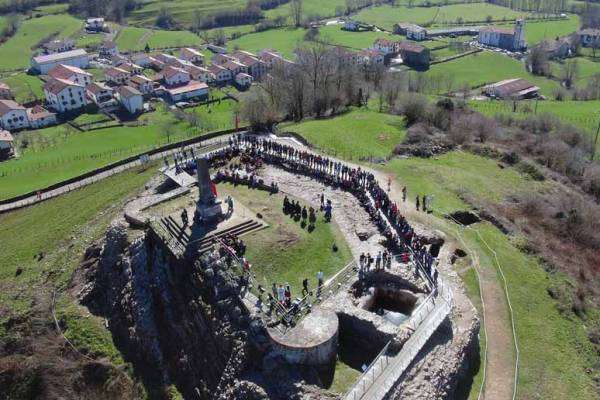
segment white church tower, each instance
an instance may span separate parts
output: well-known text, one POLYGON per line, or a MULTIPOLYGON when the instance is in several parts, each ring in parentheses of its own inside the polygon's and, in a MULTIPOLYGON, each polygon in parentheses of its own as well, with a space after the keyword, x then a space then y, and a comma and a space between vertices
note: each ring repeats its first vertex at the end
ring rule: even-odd
POLYGON ((525 39, 525 34, 524 30, 525 20, 523 19, 516 19, 513 39, 514 40, 513 45, 513 50, 524 50, 527 46, 525 39))

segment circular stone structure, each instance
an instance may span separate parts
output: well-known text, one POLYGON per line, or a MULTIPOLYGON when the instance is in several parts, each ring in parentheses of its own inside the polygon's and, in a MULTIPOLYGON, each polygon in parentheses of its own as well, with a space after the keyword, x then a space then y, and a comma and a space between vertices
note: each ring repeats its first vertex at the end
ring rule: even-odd
POLYGON ((337 351, 339 323, 337 315, 332 311, 320 308, 316 308, 301 320, 298 325, 282 334, 281 332, 273 328, 268 329, 274 353, 283 356, 290 364, 313 365, 324 365, 328 364, 335 359, 337 351))

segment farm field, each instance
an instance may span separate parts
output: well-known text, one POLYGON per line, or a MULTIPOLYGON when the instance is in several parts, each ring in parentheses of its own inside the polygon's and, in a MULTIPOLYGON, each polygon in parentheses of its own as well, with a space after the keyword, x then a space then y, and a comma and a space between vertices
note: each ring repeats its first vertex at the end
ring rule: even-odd
MULTIPOLYGON (((577 74, 575 78, 575 82, 576 86, 584 87, 588 83, 588 79, 589 79, 594 75, 600 74, 600 59, 594 59, 590 57, 576 57, 571 60, 577 60, 577 74)), ((551 61, 551 71, 554 76, 561 76, 561 70, 565 61, 561 62, 555 61, 551 61)))
POLYGON ((1 79, 1 81, 9 85, 16 101, 21 104, 32 100, 44 98, 43 87, 44 83, 37 76, 29 75, 23 72, 16 73, 12 73, 1 79))
POLYGON ((159 12, 163 7, 169 10, 178 24, 185 25, 189 25, 192 21, 193 15, 196 13, 203 15, 213 14, 220 11, 239 9, 245 6, 246 2, 242 0, 193 0, 159 1, 145 1, 141 7, 135 10, 129 15, 128 20, 131 24, 143 26, 153 26, 156 18, 159 12))
POLYGON ((30 64, 32 47, 42 40, 54 34, 61 38, 72 36, 82 28, 82 21, 65 14, 58 15, 49 15, 38 18, 29 19, 23 22, 15 35, 6 42, 0 46, 0 59, 2 62, 0 66, 0 70, 8 70, 22 68, 27 68, 30 64))
POLYGON ((281 124, 278 129, 282 132, 293 132, 303 137, 322 151, 352 160, 370 156, 384 158, 390 155, 395 146, 403 140, 405 135, 404 118, 365 109, 354 109, 347 113, 330 119, 310 120, 294 124, 281 124))
MULTIPOLYGON (((330 0, 326 1, 316 0, 304 0, 303 5, 303 13, 304 17, 310 17, 317 16, 321 19, 338 15, 338 11, 346 9, 346 0, 330 0)), ((291 13, 289 3, 287 3, 271 10, 267 10, 265 13, 265 17, 272 19, 278 16, 284 16, 289 17, 291 13)))
POLYGON ((143 51, 147 43, 152 49, 173 47, 190 46, 198 46, 202 42, 200 37, 189 31, 176 31, 156 30, 134 27, 123 27, 120 31, 117 37, 116 42, 120 50, 125 51, 143 51))
POLYGON ((192 128, 185 123, 175 121, 171 115, 160 111, 145 115, 140 119, 146 124, 139 126, 126 126, 101 129, 88 132, 78 132, 65 125, 17 134, 17 145, 22 148, 27 142, 26 148, 20 151, 20 157, 0 164, 0 199, 8 198, 50 185, 161 145, 195 136, 208 131, 225 129, 233 127, 233 101, 224 101, 210 106, 200 106, 196 111, 202 116, 203 126, 199 128, 192 128), (166 137, 164 125, 173 125, 171 136, 166 137))
POLYGON ((367 8, 360 11, 355 16, 357 20, 367 23, 370 23, 387 30, 392 30, 394 24, 400 21, 408 21, 418 24, 423 24, 432 23, 435 25, 442 25, 450 23, 456 23, 459 18, 466 22, 484 22, 488 16, 492 16, 494 20, 513 20, 527 13, 517 12, 507 8, 486 3, 472 3, 470 4, 460 4, 437 7, 418 7, 410 8, 402 6, 393 6, 385 5, 367 8))
POLYGON ((443 63, 432 65, 430 69, 426 74, 447 76, 453 79, 455 89, 467 83, 472 88, 499 81, 505 79, 520 77, 526 79, 540 87, 542 94, 550 96, 555 89, 559 87, 558 82, 542 77, 535 76, 527 72, 523 63, 519 61, 496 52, 488 51, 484 51, 479 53, 474 54, 443 63))

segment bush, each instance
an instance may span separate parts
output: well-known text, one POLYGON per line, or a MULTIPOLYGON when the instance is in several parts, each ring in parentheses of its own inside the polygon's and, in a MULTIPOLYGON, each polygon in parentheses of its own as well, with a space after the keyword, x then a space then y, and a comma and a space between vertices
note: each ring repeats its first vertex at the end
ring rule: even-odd
POLYGON ((517 170, 533 179, 537 181, 544 181, 545 177, 541 171, 534 165, 526 161, 521 161, 516 164, 517 170))

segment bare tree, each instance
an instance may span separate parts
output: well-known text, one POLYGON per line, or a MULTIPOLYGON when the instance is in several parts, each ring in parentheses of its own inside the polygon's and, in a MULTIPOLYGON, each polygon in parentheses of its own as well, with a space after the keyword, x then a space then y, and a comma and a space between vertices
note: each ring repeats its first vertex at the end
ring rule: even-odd
POLYGON ((541 75, 546 76, 550 75, 550 66, 547 54, 544 50, 543 45, 538 45, 532 49, 528 56, 526 61, 528 69, 535 75, 541 75))
POLYGON ((295 26, 297 27, 301 26, 302 21, 303 9, 303 0, 292 0, 290 4, 291 13, 291 17, 295 26))
POLYGON ((578 61, 576 59, 566 60, 561 70, 561 79, 567 89, 571 88, 578 75, 579 71, 578 61))

